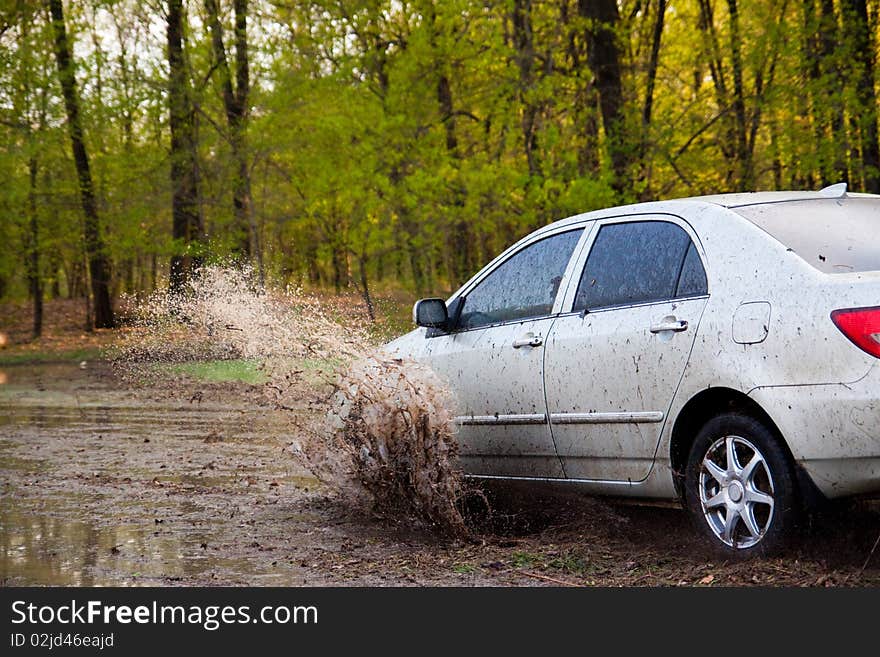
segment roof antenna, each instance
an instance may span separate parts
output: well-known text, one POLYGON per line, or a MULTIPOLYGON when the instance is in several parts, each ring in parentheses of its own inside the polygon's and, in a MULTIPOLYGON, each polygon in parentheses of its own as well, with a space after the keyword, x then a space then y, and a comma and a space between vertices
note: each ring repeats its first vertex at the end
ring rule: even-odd
POLYGON ((847 184, 845 181, 840 183, 835 184, 822 188, 818 193, 822 196, 828 198, 846 198, 847 184))

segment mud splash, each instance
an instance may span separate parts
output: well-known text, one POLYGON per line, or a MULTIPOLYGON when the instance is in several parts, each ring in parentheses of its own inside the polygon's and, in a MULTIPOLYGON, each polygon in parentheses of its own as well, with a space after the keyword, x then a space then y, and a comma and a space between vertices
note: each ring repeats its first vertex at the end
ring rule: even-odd
POLYGON ((458 452, 453 421, 454 399, 442 381, 426 366, 386 355, 365 325, 339 319, 319 300, 293 288, 278 289, 259 285, 252 269, 208 266, 179 294, 159 292, 139 306, 135 329, 114 357, 121 371, 142 376, 155 363, 243 359, 257 361, 267 380, 263 387, 264 403, 289 411, 293 454, 341 499, 396 521, 408 517, 454 537, 470 535, 460 508, 466 489, 454 459, 458 452))
POLYGON ((390 518, 415 517, 446 533, 461 537, 469 536, 469 531, 460 507, 466 489, 455 463, 459 448, 454 434, 453 411, 454 401, 442 382, 429 367, 413 362, 375 354, 358 361, 341 376, 326 417, 332 432, 332 449, 328 449, 326 428, 304 426, 298 450, 317 477, 326 472, 330 479, 345 471, 347 481, 357 484, 347 489, 349 494, 365 493, 374 510, 390 518))
POLYGON ((248 267, 206 266, 179 292, 159 290, 143 301, 127 304, 135 308, 132 319, 134 330, 118 351, 115 361, 127 365, 152 362, 245 358, 259 360, 264 368, 270 371, 287 368, 289 361, 313 358, 355 360, 375 346, 364 327, 355 323, 343 326, 317 297, 308 295, 296 288, 272 288, 260 284, 253 270, 248 267))

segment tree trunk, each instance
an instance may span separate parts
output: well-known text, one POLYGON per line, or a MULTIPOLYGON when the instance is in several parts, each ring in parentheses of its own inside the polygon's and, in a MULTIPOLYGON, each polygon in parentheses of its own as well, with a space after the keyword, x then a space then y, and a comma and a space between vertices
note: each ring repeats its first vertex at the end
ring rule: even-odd
POLYGON ((84 236, 94 302, 94 326, 98 328, 112 328, 114 324, 114 315, 109 291, 110 267, 102 238, 88 155, 84 141, 74 69, 74 64, 69 47, 64 19, 62 0, 47 0, 52 19, 54 38, 54 48, 60 82, 66 110, 68 129, 77 172, 80 197, 85 217, 84 236))
POLYGON ((456 125, 452 93, 450 82, 448 77, 445 73, 441 73, 438 78, 437 90, 438 102, 440 106, 441 117, 445 127, 446 145, 447 152, 454 158, 459 158, 458 147, 458 143, 456 133, 456 125))
POLYGON ((247 26, 248 0, 234 0, 233 5, 235 17, 234 39, 235 43, 235 83, 231 73, 225 48, 217 0, 204 0, 212 39, 212 48, 221 86, 230 144, 235 170, 233 186, 233 202, 236 230, 239 236, 237 249, 242 256, 256 258, 261 278, 263 274, 263 257, 259 233, 253 214, 251 190, 251 178, 248 163, 247 130, 249 114, 249 97, 250 89, 247 26))
POLYGON ((84 329, 89 332, 94 325, 94 320, 92 296, 89 292, 91 281, 90 270, 87 262, 88 256, 85 247, 83 243, 83 249, 80 255, 82 258, 82 269, 84 280, 84 292, 83 296, 85 316, 84 329))
MULTIPOLYGON (((808 152, 818 154, 819 174, 823 186, 829 185, 822 155, 826 141, 825 113, 821 111, 822 103, 822 80, 819 53, 820 49, 819 22, 816 16, 815 0, 802 0, 802 26, 803 34, 800 47, 800 63, 804 86, 809 92, 796 98, 799 119, 804 125, 812 123, 814 143, 808 152)), ((814 163, 809 161, 805 166, 798 158, 799 167, 798 180, 803 180, 802 186, 806 186, 813 175, 814 163)))
POLYGON ((782 177, 784 168, 781 158, 779 145, 778 141, 777 126, 775 118, 769 122, 770 142, 770 152, 772 160, 772 167, 774 186, 775 189, 779 190, 783 188, 783 181, 782 177))
MULTIPOLYGON (((459 178, 455 183, 452 193, 452 204, 454 216, 452 221, 451 232, 447 239, 448 249, 451 256, 451 277, 455 280, 463 282, 472 270, 472 235, 468 220, 464 215, 463 209, 465 205, 466 191, 459 178)), ((447 152, 457 169, 460 165, 461 155, 459 151, 454 118, 454 104, 449 78, 444 74, 440 74, 438 81, 438 97, 441 113, 445 120, 447 152)))
POLYGON ((334 290, 337 295, 341 294, 344 283, 349 278, 346 265, 344 253, 340 244, 333 244, 332 253, 332 262, 334 290))
POLYGON ((655 82, 659 63, 659 56, 667 4, 667 0, 657 0, 656 15, 653 26, 652 35, 651 49, 646 78, 646 88, 642 114, 642 130, 639 157, 641 161, 642 177, 645 186, 641 193, 643 200, 648 200, 652 194, 650 187, 651 161, 651 155, 650 151, 651 137, 650 131, 652 118, 655 82))
POLYGON ((620 50, 618 45, 616 33, 619 22, 619 14, 616 0, 579 0, 579 14, 588 20, 586 36, 588 52, 588 63, 595 77, 606 140, 613 173, 613 187, 621 195, 627 187, 627 174, 631 158, 626 137, 626 132, 620 50))
POLYGON ((719 141, 719 147, 727 163, 726 182, 728 186, 734 185, 737 165, 736 136, 736 126, 728 111, 729 97, 725 76, 724 63, 721 53, 720 41, 714 21, 714 13, 710 0, 699 0, 698 30, 702 33, 704 42, 703 49, 703 55, 708 64, 711 78, 713 83, 718 111, 721 112, 722 137, 719 141))
POLYGON ((32 154, 28 161, 29 177, 28 212, 29 216, 29 229, 27 261, 26 267, 30 293, 33 301, 33 322, 32 333, 34 338, 40 337, 42 332, 43 310, 43 289, 40 268, 40 251, 36 197, 37 191, 37 158, 32 154))
POLYGON ((56 249, 49 254, 49 270, 51 274, 49 277, 50 285, 50 292, 52 300, 61 298, 61 288, 60 284, 61 272, 61 259, 56 249))
MULTIPOLYGON (((452 215, 446 239, 447 267, 449 276, 452 280, 463 282, 472 267, 472 235, 468 219, 463 211, 467 191, 458 176, 452 185, 451 196, 452 215)), ((431 41, 435 54, 435 67, 437 71, 437 97, 441 118, 445 128, 445 140, 446 152, 458 174, 460 170, 462 155, 459 149, 456 128, 456 113, 452 87, 443 59, 445 53, 440 52, 436 42, 436 32, 437 28, 436 15, 432 8, 430 18, 432 33, 431 41)))
POLYGON ((583 141, 581 147, 578 151, 578 172, 581 177, 588 176, 598 176, 600 167, 599 138, 599 123, 598 119, 599 111, 598 95, 593 81, 587 81, 578 91, 575 101, 577 106, 575 110, 576 114, 576 120, 580 127, 580 133, 583 141))
POLYGON ((733 109, 735 121, 735 146, 736 158, 739 169, 739 188, 746 190, 752 190, 754 186, 753 166, 748 145, 744 82, 743 77, 742 42, 739 27, 739 16, 737 0, 727 0, 730 28, 731 64, 733 79, 733 109))
POLYGON ((183 51, 183 0, 168 0, 167 31, 169 74, 168 88, 169 108, 169 123, 171 135, 170 156, 170 165, 172 192, 172 226, 173 238, 183 247, 170 258, 170 289, 180 291, 201 263, 199 244, 204 238, 204 226, 198 200, 198 183, 197 142, 194 113, 183 51), (192 253, 193 245, 196 253, 192 253))
MULTIPOLYGON (((72 300, 76 298, 82 294, 82 289, 83 285, 81 267, 78 259, 74 259, 69 265, 66 260, 64 264, 64 269, 67 286, 67 299, 72 300)), ((78 255, 74 257, 78 258, 78 255)))
MULTIPOLYGON (((25 117, 24 128, 29 155, 28 160, 29 182, 27 200, 27 213, 28 225, 24 232, 24 262, 29 294, 33 303, 32 324, 32 338, 39 338, 42 331, 43 307, 43 291, 40 261, 39 224, 37 202, 38 171, 37 146, 31 111, 31 68, 33 64, 28 46, 29 28, 33 17, 23 12, 21 19, 21 46, 19 51, 24 72, 21 89, 25 107, 17 111, 25 117)), ((46 89, 41 89, 42 103, 36 119, 36 131, 42 131, 45 125, 46 89)))
POLYGON ((822 122, 829 124, 829 133, 826 138, 830 140, 832 154, 830 166, 826 166, 823 172, 823 186, 828 184, 848 181, 847 156, 847 138, 845 128, 843 93, 845 83, 837 56, 839 26, 834 10, 833 0, 821 0, 821 16, 818 33, 820 73, 824 75, 824 85, 822 97, 816 104, 820 107, 829 105, 830 120, 823 118, 822 122), (830 167, 830 176, 827 174, 830 167))
POLYGON ((371 296, 368 281, 367 269, 369 261, 369 256, 366 247, 367 239, 365 238, 363 247, 360 253, 356 255, 358 263, 360 288, 370 322, 374 323, 376 319, 374 303, 371 296))
POLYGON ((536 56, 533 37, 532 18, 532 0, 515 0, 512 19, 513 27, 513 38, 516 63, 519 70, 519 98, 522 108, 521 127, 525 152, 530 176, 541 176, 541 166, 538 148, 538 122, 540 111, 539 103, 533 98, 535 84, 534 65, 536 56))
POLYGON ((647 73, 645 97, 642 114, 643 136, 643 149, 648 138, 648 130, 651 123, 653 106, 654 89, 659 62, 659 56, 667 4, 666 0, 657 0, 657 14, 653 27, 651 49, 647 73))
POLYGON ((874 85, 874 45, 869 24, 866 0, 842 0, 845 29, 851 45, 854 69, 858 107, 854 108, 853 115, 858 116, 859 138, 863 169, 864 190, 870 193, 880 193, 880 143, 878 143, 878 125, 877 98, 874 85))

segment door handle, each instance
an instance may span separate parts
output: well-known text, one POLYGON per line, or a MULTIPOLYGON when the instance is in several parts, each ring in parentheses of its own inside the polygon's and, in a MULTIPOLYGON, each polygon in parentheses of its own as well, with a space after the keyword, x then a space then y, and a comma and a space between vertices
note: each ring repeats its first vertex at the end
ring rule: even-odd
POLYGON ((687 330, 688 326, 688 322, 685 320, 678 320, 674 321, 664 321, 649 328, 650 332, 655 334, 667 331, 676 332, 681 332, 687 330))
POLYGON ((537 336, 530 332, 513 341, 512 346, 515 350, 522 347, 537 347, 542 345, 543 341, 542 336, 537 336))

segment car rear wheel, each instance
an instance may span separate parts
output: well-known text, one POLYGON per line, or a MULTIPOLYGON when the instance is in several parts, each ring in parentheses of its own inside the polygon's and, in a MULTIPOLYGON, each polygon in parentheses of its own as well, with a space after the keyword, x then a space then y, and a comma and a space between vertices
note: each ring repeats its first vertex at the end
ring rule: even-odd
POLYGON ((685 489, 687 506, 700 531, 705 534, 716 548, 731 556, 745 557, 757 553, 763 554, 777 550, 790 538, 795 528, 798 514, 796 480, 788 456, 771 430, 753 417, 740 413, 727 413, 715 417, 702 428, 691 448, 685 475, 685 489))

